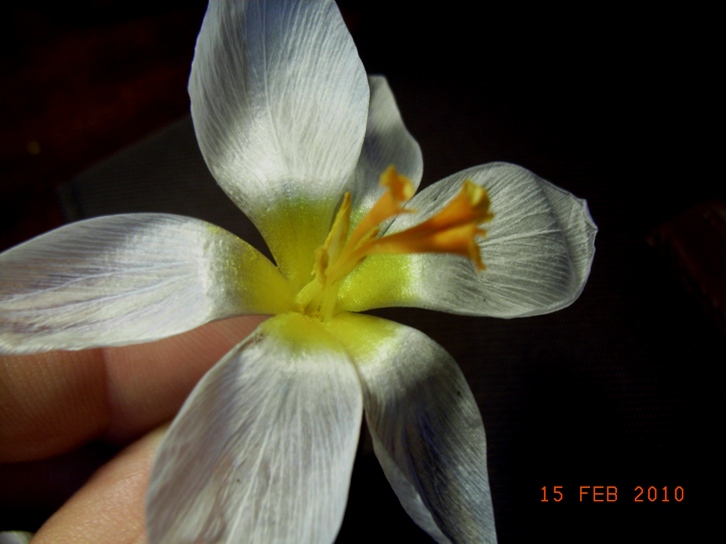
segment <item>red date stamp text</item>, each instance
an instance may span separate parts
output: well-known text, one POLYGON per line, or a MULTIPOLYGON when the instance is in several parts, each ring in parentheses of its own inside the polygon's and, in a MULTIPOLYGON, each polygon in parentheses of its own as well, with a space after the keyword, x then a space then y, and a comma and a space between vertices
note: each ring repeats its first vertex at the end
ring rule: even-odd
POLYGON ((626 500, 638 503, 656 503, 683 502, 685 498, 685 492, 683 486, 670 487, 666 486, 661 487, 651 486, 635 486, 633 490, 626 492, 613 485, 580 485, 575 491, 571 489, 565 490, 564 486, 556 485, 554 486, 542 486, 541 491, 541 497, 540 502, 546 503, 551 502, 557 503, 563 501, 566 496, 574 495, 579 502, 606 503, 616 502, 620 500, 626 500))

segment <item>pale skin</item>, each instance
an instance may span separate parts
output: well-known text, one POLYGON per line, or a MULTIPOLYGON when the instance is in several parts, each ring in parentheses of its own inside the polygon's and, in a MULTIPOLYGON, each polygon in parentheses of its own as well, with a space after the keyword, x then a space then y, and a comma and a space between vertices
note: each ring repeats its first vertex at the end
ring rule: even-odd
MULTIPOLYGON (((43 481, 42 474, 52 464, 56 471, 66 463, 70 472, 78 461, 71 452, 92 441, 101 441, 124 448, 89 479, 37 532, 32 544, 147 544, 144 522, 144 499, 154 454, 164 434, 166 423, 172 419, 196 383, 222 356, 254 330, 263 319, 253 315, 208 324, 185 334, 152 343, 116 348, 52 352, 35 355, 0 357, 0 480, 11 484, 0 489, 3 502, 11 502, 16 493, 28 494, 27 481, 43 481)), ((30 492, 43 496, 44 491, 41 487, 30 492)))

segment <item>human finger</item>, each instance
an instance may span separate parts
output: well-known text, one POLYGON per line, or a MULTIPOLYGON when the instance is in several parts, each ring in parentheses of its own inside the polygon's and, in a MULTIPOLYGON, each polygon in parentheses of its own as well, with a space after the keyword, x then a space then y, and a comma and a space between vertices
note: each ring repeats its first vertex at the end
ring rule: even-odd
POLYGON ((100 439, 115 444, 124 444, 148 430, 173 417, 195 384, 210 367, 235 345, 244 339, 263 319, 258 316, 247 316, 208 324, 193 331, 156 342, 131 346, 80 351, 61 351, 22 356, 0 357, 0 412, 3 422, 0 428, 0 462, 15 462, 41 459, 72 450, 86 442, 100 439))
POLYGON ((145 495, 154 454, 165 433, 165 426, 151 432, 128 447, 95 473, 89 481, 57 512, 41 527, 33 540, 33 544, 95 544, 101 542, 108 544, 146 544, 145 517, 145 495))

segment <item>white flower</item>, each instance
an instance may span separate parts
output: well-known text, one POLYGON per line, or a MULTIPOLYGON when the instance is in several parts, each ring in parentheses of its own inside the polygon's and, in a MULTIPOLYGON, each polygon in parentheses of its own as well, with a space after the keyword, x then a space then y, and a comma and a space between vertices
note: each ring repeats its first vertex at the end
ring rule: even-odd
POLYGON ((0 255, 0 353, 18 353, 121 345, 155 340, 186 331, 210 321, 247 313, 275 314, 224 357, 199 383, 172 425, 155 461, 148 497, 148 528, 150 543, 333 542, 342 521, 363 412, 385 474, 411 518, 439 542, 496 542, 486 464, 484 428, 474 399, 454 360, 431 339, 409 327, 354 312, 389 306, 412 306, 463 314, 512 317, 549 313, 572 303, 582 291, 591 266, 596 229, 583 202, 514 164, 487 164, 458 173, 411 197, 423 174, 420 148, 405 128, 385 78, 367 78, 349 34, 333 1, 252 0, 245 2, 211 2, 199 36, 190 84, 195 130, 207 164, 226 194, 256 223, 275 257, 275 265, 238 237, 203 221, 164 214, 135 214, 98 218, 71 224, 0 255))

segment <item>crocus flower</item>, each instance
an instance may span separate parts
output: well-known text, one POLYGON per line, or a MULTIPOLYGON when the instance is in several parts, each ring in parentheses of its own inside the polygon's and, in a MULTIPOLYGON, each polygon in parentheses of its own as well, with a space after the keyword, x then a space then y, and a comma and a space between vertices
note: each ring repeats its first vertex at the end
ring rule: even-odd
POLYGON ((112 346, 151 341, 186 331, 210 321, 248 313, 274 315, 231 351, 201 380, 173 423, 156 457, 147 499, 150 543, 333 542, 342 521, 363 413, 380 463, 407 513, 438 542, 496 542, 486 463, 484 428, 475 400, 455 362, 439 345, 415 329, 357 312, 389 306, 419 307, 455 313, 509 318, 547 313, 571 304, 583 289, 593 260, 595 229, 584 202, 517 166, 497 163, 475 167, 446 178, 413 196, 422 175, 421 150, 404 126, 385 78, 367 77, 338 10, 332 0, 251 0, 244 2, 211 2, 199 36, 189 85, 196 135, 208 166, 221 187, 261 231, 274 257, 274 263, 236 236, 200 220, 164 214, 135 214, 96 218, 71 224, 0 255, 0 352, 13 353, 112 346))

